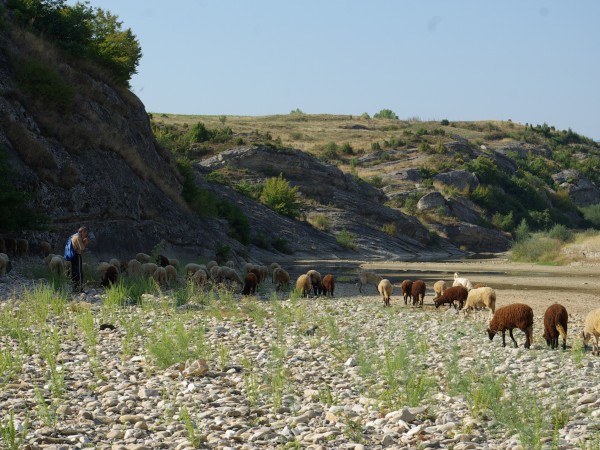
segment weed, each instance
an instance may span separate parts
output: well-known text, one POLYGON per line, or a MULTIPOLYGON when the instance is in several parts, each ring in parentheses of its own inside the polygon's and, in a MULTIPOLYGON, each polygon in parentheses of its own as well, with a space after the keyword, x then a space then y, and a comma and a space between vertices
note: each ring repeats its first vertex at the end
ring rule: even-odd
POLYGON ((353 250, 357 248, 357 238, 356 234, 352 233, 344 228, 336 236, 336 242, 341 246, 345 248, 353 249, 353 250))
POLYGON ((193 448, 200 448, 205 439, 200 435, 195 432, 197 427, 194 423, 186 407, 181 407, 180 414, 179 413, 180 418, 183 422, 188 433, 188 437, 191 444, 193 448))
POLYGON ((0 435, 3 444, 2 448, 5 450, 19 450, 23 448, 26 440, 27 433, 29 429, 29 419, 27 418, 21 427, 15 420, 13 411, 10 412, 8 416, 0 422, 0 435))
POLYGON ((52 403, 48 404, 45 399, 43 393, 39 387, 35 386, 34 389, 38 415, 41 421, 45 426, 52 427, 56 426, 58 421, 58 417, 56 409, 52 403))

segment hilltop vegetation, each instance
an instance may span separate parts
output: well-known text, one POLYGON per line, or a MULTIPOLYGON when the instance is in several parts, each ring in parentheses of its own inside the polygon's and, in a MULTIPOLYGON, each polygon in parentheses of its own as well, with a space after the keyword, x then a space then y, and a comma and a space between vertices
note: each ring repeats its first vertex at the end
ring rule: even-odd
MULTIPOLYGON (((265 144, 278 148, 298 148, 325 162, 336 165, 344 171, 381 189, 389 196, 388 205, 416 216, 432 230, 440 229, 438 225, 456 222, 456 218, 443 207, 426 210, 417 207, 418 202, 425 194, 440 191, 446 200, 457 198, 467 200, 479 217, 477 225, 510 233, 514 237, 518 226, 523 223, 532 231, 550 230, 557 225, 575 229, 599 227, 598 215, 600 208, 595 201, 600 178, 600 148, 597 143, 570 130, 558 130, 548 125, 517 124, 510 121, 454 122, 425 122, 417 119, 397 120, 393 111, 383 110, 371 117, 366 113, 361 116, 311 115, 296 110, 287 115, 256 117, 224 116, 191 116, 151 114, 153 129, 158 140, 182 160, 196 161, 237 146, 265 144), (438 184, 436 176, 455 171, 465 171, 476 175, 478 182, 474 189, 461 189, 451 184, 438 184), (573 194, 582 181, 589 182, 592 195, 584 199, 578 198, 573 194), (418 172, 414 183, 399 182, 397 175, 412 168, 418 172)), ((236 186, 249 196, 261 189, 259 183, 250 186, 248 182, 252 175, 238 171, 225 170, 210 175, 212 180, 236 186)))

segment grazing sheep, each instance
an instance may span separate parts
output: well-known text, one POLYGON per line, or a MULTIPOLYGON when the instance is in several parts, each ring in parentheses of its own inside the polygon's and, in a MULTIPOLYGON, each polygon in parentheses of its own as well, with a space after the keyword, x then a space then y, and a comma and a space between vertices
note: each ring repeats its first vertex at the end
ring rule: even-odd
POLYGON ((269 274, 273 275, 273 273, 276 268, 280 268, 280 265, 276 262, 274 262, 270 264, 269 269, 269 274))
POLYGON ((152 278, 161 286, 165 286, 167 283, 167 275, 165 267, 159 266, 161 267, 157 267, 152 275, 152 278))
POLYGON ((45 264, 48 265, 53 257, 58 255, 51 253, 47 255, 46 256, 44 259, 45 264))
POLYGON ((315 296, 319 295, 322 289, 322 281, 321 274, 317 271, 313 269, 310 269, 306 274, 310 279, 313 290, 315 296))
POLYGON ((158 267, 157 264, 148 262, 143 264, 142 265, 143 272, 145 276, 149 278, 153 276, 155 272, 158 267))
POLYGON ((172 284, 176 283, 178 275, 177 270, 175 267, 169 264, 170 265, 165 266, 166 276, 167 285, 171 286, 172 284))
POLYGON ((211 270, 214 267, 218 266, 218 263, 216 261, 212 260, 206 264, 206 267, 209 274, 211 270))
POLYGON ((251 269, 250 270, 247 274, 252 273, 256 276, 257 283, 260 284, 261 275, 260 272, 257 267, 255 267, 251 269))
POLYGON ((423 306, 423 303, 426 290, 426 286, 424 280, 417 280, 412 283, 411 289, 411 295, 413 303, 413 306, 423 306))
POLYGON ((453 306, 456 308, 461 309, 468 296, 469 292, 464 286, 454 286, 447 289, 440 295, 434 299, 434 304, 437 309, 443 304, 448 303, 449 307, 453 306))
POLYGON ((447 284, 444 280, 440 280, 436 282, 435 282, 433 287, 435 295, 434 300, 440 297, 447 288, 447 284))
POLYGON ((250 270, 254 268, 256 266, 253 264, 248 262, 244 264, 242 268, 242 273, 243 271, 244 275, 250 272, 250 270))
POLYGON ((12 264, 7 254, 3 253, 0 253, 0 277, 4 276, 11 271, 12 267, 12 264))
POLYGON ((297 291, 304 297, 308 297, 311 290, 312 290, 312 286, 311 281, 309 276, 305 274, 301 274, 298 278, 296 282, 296 291, 297 291))
POLYGON ((513 329, 517 328, 525 333, 526 339, 524 347, 529 349, 533 338, 533 311, 531 307, 525 304, 519 303, 515 303, 500 308, 495 312, 493 317, 488 326, 488 335, 491 342, 498 331, 502 333, 503 348, 506 346, 505 337, 505 331, 509 330, 510 336, 516 347, 519 347, 513 335, 513 329))
POLYGON ((335 280, 332 274, 328 274, 323 277, 322 282, 322 290, 323 295, 328 296, 334 297, 335 281, 335 280))
POLYGON ((568 313, 565 307, 559 304, 554 304, 548 307, 544 315, 544 337, 548 345, 553 349, 558 348, 559 335, 563 340, 563 350, 566 350, 567 327, 568 319, 568 313))
POLYGON ((6 252, 5 253, 10 256, 17 256, 17 243, 16 239, 10 238, 5 238, 5 248, 6 252))
POLYGON ((16 242, 16 251, 18 256, 24 256, 28 254, 29 248, 29 242, 25 239, 17 239, 16 242))
POLYGON ((166 267, 169 263, 169 259, 165 256, 161 254, 158 254, 156 257, 156 262, 158 266, 162 267, 166 267))
POLYGON ((188 263, 184 268, 184 270, 186 278, 192 277, 198 270, 202 270, 208 273, 206 266, 194 263, 188 263))
POLYGON ((243 286, 243 282, 235 270, 228 267, 222 267, 218 268, 217 276, 218 280, 223 281, 227 280, 228 281, 235 282, 243 286))
POLYGON ((46 241, 42 241, 39 245, 40 249, 40 255, 43 259, 44 258, 49 254, 51 253, 51 244, 46 241))
POLYGON ((371 284, 377 287, 379 283, 383 278, 373 272, 364 271, 360 272, 356 281, 360 293, 363 293, 362 289, 363 285, 371 284))
POLYGON ((97 270, 102 280, 104 277, 104 275, 109 267, 113 267, 110 263, 104 262, 100 262, 97 267, 97 270))
POLYGON ((137 253, 135 257, 136 260, 143 264, 146 263, 150 263, 151 259, 152 259, 150 255, 143 253, 137 253))
POLYGON ((379 282, 378 286, 378 290, 381 295, 383 300, 384 306, 390 306, 391 296, 393 292, 393 287, 391 283, 388 279, 383 279, 379 282))
POLYGON ((180 264, 178 259, 172 258, 168 258, 169 265, 173 266, 178 272, 179 270, 180 264))
POLYGON ((230 260, 225 263, 225 266, 233 269, 235 268, 235 264, 234 261, 230 260))
POLYGON ((139 260, 135 259, 130 259, 127 265, 127 275, 131 278, 140 278, 143 276, 144 272, 142 263, 139 260))
POLYGON ((195 286, 202 287, 207 282, 208 276, 205 270, 201 268, 196 271, 195 271, 191 277, 191 279, 195 286))
POLYGON ((477 307, 487 307, 490 311, 490 318, 494 315, 495 310, 496 296, 495 290, 489 287, 480 287, 482 288, 473 289, 469 291, 465 307, 465 315, 468 315, 469 312, 477 307))
POLYGON ((290 286, 290 277, 289 273, 280 267, 276 267, 273 272, 273 282, 275 285, 276 292, 280 290, 282 286, 290 286))
POLYGON ((254 273, 250 272, 246 275, 245 279, 244 284, 242 291, 242 295, 254 295, 256 292, 258 283, 258 279, 254 273))
POLYGON ((107 287, 114 285, 117 283, 119 275, 118 269, 114 266, 113 265, 109 265, 104 272, 102 276, 101 282, 102 286, 107 287))
POLYGON ((261 283, 267 278, 269 274, 268 267, 263 265, 260 265, 256 267, 259 271, 260 277, 258 281, 261 283))
POLYGON ((53 275, 59 276, 60 275, 64 273, 64 265, 63 258, 60 256, 56 255, 54 256, 53 256, 49 263, 49 267, 53 275))
POLYGON ((469 291, 474 288, 473 287, 472 283, 466 278, 462 278, 458 277, 458 273, 454 273, 454 279, 453 286, 461 285, 468 289, 469 291))
POLYGON ((119 271, 121 266, 121 261, 115 258, 111 258, 109 261, 109 264, 115 266, 119 271))
POLYGON ((411 291, 413 282, 411 280, 405 279, 401 284, 401 288, 405 305, 407 305, 408 297, 409 299, 411 295, 411 291))
POLYGON ((600 308, 588 312, 584 322, 584 327, 581 334, 583 342, 584 348, 587 348, 587 344, 593 335, 594 338, 592 354, 596 355, 600 354, 600 346, 599 342, 600 332, 600 308))
POLYGON ((209 276, 214 283, 218 283, 220 281, 219 276, 219 271, 220 267, 217 265, 218 266, 213 266, 208 269, 208 272, 209 276))

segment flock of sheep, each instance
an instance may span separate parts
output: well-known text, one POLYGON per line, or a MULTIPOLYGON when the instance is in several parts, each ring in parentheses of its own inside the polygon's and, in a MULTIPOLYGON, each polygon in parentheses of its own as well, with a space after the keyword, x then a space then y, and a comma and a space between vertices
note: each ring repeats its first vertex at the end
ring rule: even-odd
MULTIPOLYGON (((473 309, 488 308, 490 315, 488 334, 491 341, 497 332, 502 334, 503 347, 506 345, 505 334, 507 330, 515 346, 519 346, 512 333, 516 327, 525 333, 525 348, 529 348, 532 340, 533 320, 533 311, 530 306, 520 303, 511 304, 496 310, 496 293, 491 287, 474 284, 455 273, 452 287, 448 287, 445 281, 439 280, 434 285, 434 305, 437 309, 444 303, 463 311, 467 316, 473 309)), ((275 262, 269 266, 247 263, 241 268, 242 277, 238 274, 232 261, 228 261, 224 266, 219 266, 215 260, 204 264, 189 263, 183 268, 184 278, 200 288, 209 283, 236 283, 242 287, 241 295, 255 295, 260 284, 270 277, 276 291, 290 286, 290 274, 275 262)), ((136 278, 146 277, 154 279, 161 286, 170 287, 179 281, 180 261, 161 255, 154 258, 146 253, 138 253, 134 258, 127 260, 112 259, 98 264, 97 268, 103 287, 117 283, 121 276, 136 278)), ((544 313, 544 338, 552 349, 559 347, 559 336, 562 340, 562 348, 566 349, 568 313, 564 306, 554 303, 544 313)), ((297 278, 295 287, 297 293, 304 297, 322 295, 334 297, 335 279, 331 273, 322 277, 317 270, 310 270, 297 278)), ((0 239, 0 277, 11 271, 12 264, 8 254, 19 257, 27 254, 30 248, 26 239, 0 239)), ((355 281, 361 294, 367 283, 376 286, 385 306, 390 307, 394 284, 373 272, 361 271, 355 281)), ((582 337, 584 347, 593 336, 593 354, 600 354, 600 307, 586 315, 582 337)), ((426 289, 424 280, 404 280, 400 285, 405 305, 423 306, 426 289)), ((60 255, 52 254, 50 244, 42 241, 39 245, 40 254, 54 275, 68 274, 70 270, 69 263, 60 255)))
MULTIPOLYGON (((516 348, 518 346, 512 331, 516 328, 524 332, 526 340, 524 347, 530 348, 533 335, 533 311, 531 307, 525 304, 519 303, 510 304, 496 310, 496 293, 491 287, 480 285, 473 285, 468 279, 460 277, 455 273, 452 287, 447 287, 446 281, 440 280, 433 285, 435 296, 433 300, 436 308, 444 304, 448 304, 450 308, 464 309, 465 315, 474 309, 487 308, 490 313, 490 319, 487 330, 490 341, 498 333, 502 333, 502 344, 506 346, 505 334, 507 330, 516 348)), ((566 349, 568 314, 566 308, 562 305, 556 303, 548 307, 544 315, 544 339, 553 350, 559 346, 559 337, 562 338, 562 349, 566 349)), ((356 281, 360 293, 364 285, 369 284, 376 285, 385 306, 390 306, 390 302, 393 291, 393 286, 391 282, 372 272, 361 272, 356 281)), ((593 336, 593 354, 600 354, 600 307, 588 313, 584 322, 584 327, 581 335, 584 347, 593 336)), ((400 285, 405 305, 410 303, 414 306, 422 306, 426 287, 424 280, 404 280, 400 285)))

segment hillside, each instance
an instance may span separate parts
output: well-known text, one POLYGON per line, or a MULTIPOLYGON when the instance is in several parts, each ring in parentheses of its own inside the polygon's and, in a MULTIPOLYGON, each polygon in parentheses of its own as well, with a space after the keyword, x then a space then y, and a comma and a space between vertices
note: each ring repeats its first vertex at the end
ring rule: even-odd
POLYGON ((0 48, 0 172, 2 176, 0 235, 11 238, 27 237, 34 246, 45 239, 60 253, 65 236, 84 223, 95 233, 91 251, 98 256, 128 257, 138 252, 163 251, 189 259, 265 260, 286 258, 393 259, 439 259, 460 256, 468 252, 500 252, 509 249, 515 229, 524 219, 533 231, 560 224, 577 229, 596 225, 596 206, 600 201, 599 145, 569 130, 562 132, 544 124, 536 126, 497 121, 440 123, 361 116, 307 115, 298 110, 286 115, 263 117, 210 116, 182 116, 148 112, 119 77, 95 60, 81 58, 17 23, 9 12, 0 9, 2 20, 0 48), (295 197, 280 204, 265 201, 265 185, 277 181, 295 197))

